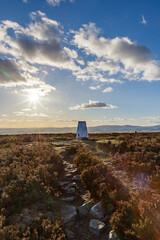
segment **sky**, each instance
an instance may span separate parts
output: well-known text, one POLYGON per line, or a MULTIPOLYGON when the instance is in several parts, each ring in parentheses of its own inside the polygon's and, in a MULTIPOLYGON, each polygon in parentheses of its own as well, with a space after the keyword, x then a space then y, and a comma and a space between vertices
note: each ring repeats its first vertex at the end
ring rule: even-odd
POLYGON ((86 120, 88 126, 109 125, 137 125, 148 126, 160 124, 160 96, 159 92, 160 86, 160 4, 159 0, 54 0, 1 0, 0 15, 0 128, 47 127, 75 127, 78 120, 86 120))

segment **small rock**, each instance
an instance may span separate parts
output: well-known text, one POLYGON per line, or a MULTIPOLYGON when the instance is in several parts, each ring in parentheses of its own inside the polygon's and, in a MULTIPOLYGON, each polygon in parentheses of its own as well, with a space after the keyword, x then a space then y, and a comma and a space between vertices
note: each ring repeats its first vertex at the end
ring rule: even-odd
POLYGON ((63 189, 66 190, 67 190, 74 187, 77 187, 77 184, 74 182, 69 184, 63 189))
POLYGON ((75 167, 75 165, 70 163, 69 165, 68 163, 68 167, 73 168, 75 167))
POLYGON ((77 169, 75 168, 66 168, 65 171, 69 173, 73 173, 72 174, 77 172, 77 169))
POLYGON ((90 213, 91 215, 99 219, 105 218, 104 217, 105 215, 104 210, 102 206, 101 202, 99 202, 91 208, 90 213))
POLYGON ((72 194, 75 193, 75 188, 71 188, 66 191, 68 194, 72 194))
POLYGON ((61 198, 61 200, 66 202, 70 202, 74 201, 75 197, 71 196, 73 197, 67 197, 61 198))
POLYGON ((106 227, 104 223, 96 219, 91 219, 90 222, 90 228, 93 233, 97 235, 99 235, 104 231, 105 227, 106 227))
POLYGON ((61 211, 63 216, 64 222, 64 224, 71 223, 69 222, 74 222, 76 220, 77 214, 76 207, 72 205, 67 205, 63 207, 61 211))
POLYGON ((81 176, 79 175, 77 175, 73 177, 73 181, 81 181, 81 176))
POLYGON ((64 165, 68 165, 68 162, 64 160, 63 163, 64 165))
POLYGON ((61 182, 59 182, 59 184, 61 187, 65 187, 64 186, 69 184, 69 182, 65 181, 61 182))
POLYGON ((72 174, 70 173, 66 173, 64 179, 66 179, 67 181, 67 179, 72 177, 72 174))
POLYGON ((66 234, 68 239, 70 239, 68 240, 72 239, 70 240, 75 239, 75 235, 71 230, 67 229, 66 230, 66 234))
POLYGON ((109 232, 109 238, 107 239, 112 240, 117 240, 117 238, 116 238, 113 230, 109 232))
POLYGON ((79 214, 83 216, 87 215, 92 207, 93 206, 93 202, 89 202, 85 203, 81 206, 79 208, 79 214))

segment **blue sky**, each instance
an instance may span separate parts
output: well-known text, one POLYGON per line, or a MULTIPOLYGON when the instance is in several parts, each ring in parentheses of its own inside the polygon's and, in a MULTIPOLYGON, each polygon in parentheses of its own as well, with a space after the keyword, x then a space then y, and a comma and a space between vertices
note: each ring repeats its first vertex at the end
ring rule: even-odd
POLYGON ((66 0, 1 0, 0 15, 0 127, 55 127, 76 126, 78 120, 86 120, 89 126, 103 125, 107 124, 116 125, 153 125, 160 124, 160 112, 159 108, 160 96, 159 92, 160 86, 160 18, 159 14, 160 4, 158 0, 151 1, 140 0, 66 0))

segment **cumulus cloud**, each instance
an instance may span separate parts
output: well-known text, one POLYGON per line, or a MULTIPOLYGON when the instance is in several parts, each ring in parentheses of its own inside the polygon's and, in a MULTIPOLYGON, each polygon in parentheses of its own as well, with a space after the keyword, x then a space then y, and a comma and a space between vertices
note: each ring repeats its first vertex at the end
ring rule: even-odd
POLYGON ((120 69, 117 65, 110 61, 90 61, 91 62, 87 62, 87 66, 82 69, 82 67, 80 70, 76 71, 73 72, 73 76, 74 74, 78 80, 86 81, 90 80, 99 82, 114 83, 123 83, 123 81, 118 79, 113 78, 112 75, 113 75, 120 71, 118 70, 120 69))
POLYGON ((5 60, 1 59, 0 64, 1 71, 0 72, 0 85, 7 86, 11 86, 22 85, 31 86, 35 85, 39 88, 43 88, 43 92, 46 93, 56 89, 54 87, 48 84, 41 80, 36 76, 41 71, 42 73, 45 66, 56 67, 60 69, 66 69, 74 71, 80 70, 80 68, 75 62, 79 60, 78 55, 76 51, 62 46, 62 40, 61 38, 63 34, 62 27, 58 22, 48 18, 45 13, 38 11, 30 14, 31 19, 31 23, 24 27, 20 26, 18 23, 7 20, 0 23, 0 53, 4 58, 5 60), (12 37, 9 33, 10 28, 13 32, 12 37), (11 59, 7 60, 6 61, 6 57, 11 59), (36 65, 41 65, 41 68, 36 65))
MULTIPOLYGON (((73 34, 72 41, 68 41, 68 34, 64 36, 63 27, 60 23, 47 17, 46 14, 40 11, 30 13, 31 22, 24 27, 15 22, 7 20, 0 22, 0 53, 2 57, 0 61, 0 65, 1 69, 0 74, 0 86, 19 86, 36 87, 46 94, 55 89, 52 85, 47 84, 38 77, 39 73, 46 73, 46 66, 52 69, 57 68, 61 70, 70 70, 77 80, 88 81, 94 81, 94 86, 90 86, 91 91, 92 90, 100 89, 104 83, 123 83, 126 79, 131 80, 146 80, 151 81, 156 80, 160 80, 160 70, 159 61, 152 59, 152 54, 149 48, 132 41, 127 37, 106 38, 101 36, 101 30, 97 28, 95 24, 91 23, 87 25, 83 25, 78 31, 69 31, 73 34), (80 57, 79 55, 80 49, 81 50, 80 57)), ((58 0, 54 2, 58 5, 58 0)), ((105 89, 102 91, 110 91, 105 89)))
POLYGON ((23 84, 27 81, 26 80, 19 72, 19 70, 16 65, 14 61, 5 59, 1 59, 0 57, 0 86, 5 86, 9 85, 11 86, 17 84, 23 84))
MULTIPOLYGON (((91 55, 97 57, 98 61, 97 67, 96 67, 97 75, 96 77, 98 78, 98 74, 101 79, 104 75, 102 73, 106 72, 110 76, 117 74, 121 74, 121 78, 125 78, 131 80, 146 80, 151 81, 156 80, 160 80, 160 69, 159 62, 152 59, 152 54, 149 48, 132 41, 127 37, 116 37, 112 39, 100 36, 100 29, 96 28, 95 23, 91 23, 87 25, 83 25, 78 31, 72 31, 73 35, 73 44, 84 51, 87 55, 91 55)), ((90 70, 91 65, 97 66, 95 62, 90 62, 92 63, 88 63, 88 69, 84 69, 84 71, 90 70)), ((84 72, 83 72, 77 77, 81 78, 86 81, 84 72)))
POLYGON ((147 61, 149 56, 151 52, 150 51, 147 47, 139 45, 135 42, 131 42, 130 38, 125 37, 121 38, 117 37, 113 39, 108 39, 103 37, 99 37, 100 30, 96 28, 95 24, 91 23, 88 25, 83 25, 83 29, 82 27, 78 32, 75 32, 73 43, 79 47, 77 48, 81 48, 85 49, 86 53, 89 54, 94 54, 98 56, 99 57, 105 57, 105 58, 113 60, 115 62, 126 62, 131 64, 132 63, 143 63, 147 61))
POLYGON ((111 87, 107 87, 109 88, 105 88, 102 92, 104 93, 108 93, 113 91, 113 88, 111 87))
POLYGON ((77 110, 92 109, 102 108, 107 109, 113 109, 118 107, 110 104, 107 104, 99 101, 95 101, 89 100, 89 103, 84 103, 80 105, 72 106, 71 105, 70 110, 77 110))
POLYGON ((67 47, 63 48, 61 44, 61 38, 62 32, 61 25, 56 21, 47 18, 45 14, 39 11, 35 12, 32 12, 31 15, 32 22, 25 28, 14 22, 8 21, 3 21, 0 27, 2 34, 3 34, 0 40, 0 54, 7 54, 12 56, 18 59, 24 60, 28 63, 32 64, 36 64, 47 65, 64 69, 77 70, 80 68, 75 65, 74 59, 78 57, 75 50, 68 49, 67 47), (9 36, 8 31, 10 29, 12 29, 14 33, 13 37, 9 36))

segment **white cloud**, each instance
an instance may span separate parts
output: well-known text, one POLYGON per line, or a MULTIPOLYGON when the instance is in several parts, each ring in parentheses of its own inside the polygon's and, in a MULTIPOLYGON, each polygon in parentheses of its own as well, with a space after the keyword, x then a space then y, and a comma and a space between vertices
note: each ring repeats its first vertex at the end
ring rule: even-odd
MULTIPOLYGON (((88 81, 94 81, 95 86, 90 86, 91 91, 92 90, 100 89, 104 83, 123 83, 124 79, 133 80, 146 80, 151 81, 156 80, 160 80, 160 72, 159 61, 152 59, 152 55, 150 49, 135 42, 126 37, 118 37, 111 39, 100 36, 101 31, 92 23, 83 26, 77 31, 71 31, 73 35, 72 48, 70 47, 71 43, 64 35, 63 28, 60 23, 54 20, 47 18, 46 14, 40 11, 30 13, 31 22, 24 27, 15 22, 10 21, 8 20, 0 22, 0 52, 1 56, 0 63, 0 86, 10 87, 17 86, 25 86, 29 88, 37 88, 44 95, 55 89, 52 85, 47 84, 38 77, 40 73, 46 73, 46 65, 53 69, 57 68, 61 70, 65 69, 70 70, 77 80, 88 81), (78 54, 79 50, 81 50, 80 57, 78 54), (10 30, 12 31, 12 35, 10 35, 10 30), (64 37, 67 41, 63 41, 64 37), (79 49, 72 49, 76 47, 79 49), (68 43, 65 47, 64 44, 68 43)), ((104 89, 103 92, 110 91, 104 89)))
POLYGON ((30 15, 32 21, 25 28, 21 26, 17 23, 8 20, 0 22, 0 53, 2 57, 0 60, 0 86, 10 87, 21 86, 36 87, 41 88, 41 92, 46 93, 56 89, 54 87, 48 84, 41 80, 37 77, 40 72, 43 73, 44 71, 43 67, 47 66, 56 67, 60 69, 67 69, 73 71, 80 70, 80 67, 76 65, 75 61, 79 60, 77 52, 66 47, 62 47, 61 42, 62 42, 61 37, 63 34, 62 27, 58 22, 48 18, 45 13, 38 11, 36 12, 32 12, 30 15), (9 30, 10 28, 13 32, 12 36, 9 35, 9 30), (41 67, 37 66, 40 65, 41 67))
POLYGON ((73 110, 77 110, 92 109, 102 108, 107 109, 114 109, 118 107, 110 104, 107 104, 99 101, 95 101, 89 100, 89 103, 84 103, 80 105, 72 106, 68 109, 73 110))
POLYGON ((49 4, 55 6, 59 6, 60 2, 65 1, 63 0, 46 0, 49 4))
POLYGON ((62 48, 61 43, 61 37, 62 33, 61 26, 58 22, 47 18, 45 14, 39 11, 31 13, 32 22, 25 28, 14 22, 8 21, 3 21, 1 25, 0 24, 2 35, 0 43, 0 53, 12 56, 16 59, 26 61, 27 63, 34 64, 48 65, 63 69, 78 70, 80 69, 75 63, 74 61, 78 56, 75 50, 68 49, 67 47, 62 48), (12 37, 8 35, 8 29, 12 29, 15 35, 12 37))
POLYGON ((24 3, 28 3, 28 0, 23 0, 24 3))
POLYGON ((102 61, 91 61, 87 63, 87 66, 82 69, 78 70, 73 72, 73 75, 75 75, 77 80, 87 81, 90 80, 99 82, 114 83, 123 83, 123 81, 118 79, 116 79, 110 76, 115 74, 118 73, 120 68, 115 64, 114 64, 109 61, 108 62, 102 61))
POLYGON ((93 80, 103 79, 105 71, 107 78, 114 76, 116 74, 121 76, 121 78, 126 78, 129 80, 148 80, 146 81, 160 80, 160 65, 158 61, 152 59, 152 55, 150 49, 144 46, 132 41, 127 37, 118 37, 111 39, 100 36, 100 29, 96 28, 95 23, 91 23, 87 25, 83 25, 78 31, 72 31, 73 35, 73 44, 84 51, 87 55, 91 55, 99 60, 94 62, 88 63, 88 66, 79 73, 77 73, 77 77, 83 80, 87 80, 92 77, 92 73, 91 68, 93 64, 95 66, 93 76, 96 71, 96 79, 93 80))
MULTIPOLYGON (((46 0, 48 4, 52 5, 53 6, 59 6, 60 3, 66 0, 46 0)), ((73 0, 68 0, 72 3, 75 1, 73 0)))
POLYGON ((142 19, 141 23, 145 25, 147 24, 147 22, 144 16, 145 15, 142 15, 142 19))
POLYGON ((5 114, 0 115, 3 117, 1 118, 5 118, 9 115, 5 114))
POLYGON ((40 96, 44 96, 46 95, 52 91, 55 91, 56 89, 56 88, 48 84, 41 82, 42 83, 36 86, 38 87, 30 88, 22 89, 21 91, 25 93, 27 93, 28 96, 30 94, 33 93, 35 94, 36 92, 36 95, 42 97, 40 96))
POLYGON ((90 86, 89 88, 92 90, 96 90, 101 88, 101 86, 99 85, 95 86, 90 86))
POLYGON ((111 87, 107 87, 109 88, 105 88, 102 92, 104 93, 108 93, 113 91, 113 88, 111 87))
POLYGON ((19 117, 32 117, 30 118, 39 117, 49 117, 47 114, 43 113, 27 113, 23 111, 17 111, 19 112, 14 112, 12 113, 19 117))

